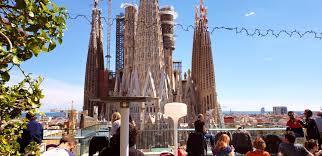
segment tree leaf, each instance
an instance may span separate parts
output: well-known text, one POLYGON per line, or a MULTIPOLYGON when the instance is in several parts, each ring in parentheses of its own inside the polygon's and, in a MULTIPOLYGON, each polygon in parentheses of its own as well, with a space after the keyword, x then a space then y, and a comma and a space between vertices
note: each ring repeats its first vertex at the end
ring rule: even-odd
POLYGON ((30 17, 34 17, 34 13, 31 11, 30 10, 29 15, 30 17))
POLYGON ((13 59, 12 60, 14 64, 18 65, 22 63, 22 62, 17 56, 13 56, 13 59))
POLYGON ((50 41, 50 43, 48 47, 48 52, 52 51, 54 48, 55 50, 56 44, 54 41, 50 41))
POLYGON ((59 44, 62 44, 62 38, 61 37, 57 37, 59 38, 57 39, 59 44))
POLYGON ((3 81, 8 82, 10 80, 10 76, 8 72, 8 71, 1 73, 1 77, 3 81))

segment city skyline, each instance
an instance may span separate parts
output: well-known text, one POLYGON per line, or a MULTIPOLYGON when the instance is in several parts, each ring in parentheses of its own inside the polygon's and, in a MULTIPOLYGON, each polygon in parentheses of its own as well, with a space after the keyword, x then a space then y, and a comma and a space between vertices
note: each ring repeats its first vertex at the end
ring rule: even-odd
MULTIPOLYGON (((301 110, 308 108, 315 110, 319 110, 322 103, 322 98, 319 94, 322 90, 321 82, 322 74, 318 72, 322 65, 320 59, 322 54, 318 52, 322 50, 321 40, 314 39, 310 35, 301 39, 297 37, 288 38, 284 36, 277 38, 272 36, 264 37, 249 37, 244 34, 236 34, 231 31, 215 31, 211 36, 212 40, 213 54, 215 65, 217 89, 219 101, 224 110, 259 110, 263 105, 267 111, 274 106, 286 106, 291 110, 301 110)), ((85 19, 80 18, 76 20, 70 20, 66 23, 69 30, 65 33, 63 45, 57 47, 54 52, 40 55, 37 59, 28 62, 22 66, 29 72, 34 73, 34 76, 43 75, 45 79, 43 86, 46 97, 43 102, 45 110, 64 106, 74 100, 76 107, 80 109, 82 105, 86 55, 89 37, 90 25, 85 19)), ((209 0, 205 2, 209 9, 209 26, 243 26, 249 28, 261 28, 265 29, 272 28, 277 29, 321 30, 317 28, 322 26, 322 22, 314 21, 315 15, 322 14, 321 2, 315 0, 308 3, 290 2, 292 1, 279 2, 275 1, 267 2, 234 1, 233 3, 220 1, 213 2, 209 0), (306 5, 310 7, 304 10, 301 6, 306 5), (281 4, 276 8, 272 8, 276 3, 281 4), (288 7, 292 8, 284 11, 282 7, 288 7), (302 9, 301 13, 297 13, 298 9, 302 9), (229 8, 233 10, 224 10, 229 8)), ((191 66, 192 42, 193 30, 187 32, 176 28, 176 49, 174 53, 174 60, 182 60, 184 72, 191 66)), ((173 5, 178 14, 177 23, 188 25, 193 25, 194 5, 198 5, 199 1, 190 1, 183 5, 178 0, 170 1, 163 0, 159 3, 173 5)), ((60 5, 66 5, 71 15, 84 14, 90 17, 91 11, 91 0, 80 2, 78 6, 73 6, 71 1, 54 0, 60 5)), ((121 2, 113 2, 113 17, 121 11, 121 2)), ((112 57, 115 57, 114 50, 115 37, 112 35, 112 57)), ((103 10, 103 15, 106 16, 106 2, 100 4, 103 10)), ((112 59, 111 69, 114 69, 114 59, 112 59)), ((106 41, 106 35, 104 31, 104 44, 106 41)), ((112 33, 115 34, 115 25, 112 33)))

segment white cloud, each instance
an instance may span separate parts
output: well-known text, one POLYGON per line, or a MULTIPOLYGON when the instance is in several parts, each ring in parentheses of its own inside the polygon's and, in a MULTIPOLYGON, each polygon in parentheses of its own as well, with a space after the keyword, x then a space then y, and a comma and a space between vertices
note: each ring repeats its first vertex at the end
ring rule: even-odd
POLYGON ((256 14, 255 12, 248 12, 250 13, 246 13, 245 16, 247 17, 252 16, 256 14))
MULTIPOLYGON (((44 79, 41 85, 41 89, 42 89, 45 96, 41 101, 42 102, 41 111, 49 111, 49 109, 70 109, 72 101, 74 102, 74 108, 78 110, 81 110, 83 105, 83 86, 70 84, 65 82, 44 76, 43 77, 44 79)), ((13 71, 11 74, 11 78, 8 84, 9 85, 13 85, 23 80, 23 75, 18 71, 13 71)), ((33 74, 34 78, 38 74, 33 74)))
POLYGON ((54 108, 61 109, 67 109, 71 108, 71 104, 73 100, 74 104, 73 107, 76 109, 81 110, 83 105, 83 86, 74 85, 63 82, 62 81, 48 78, 43 81, 43 82, 42 86, 45 97, 42 101, 43 104, 41 109, 45 111, 47 111, 54 108))

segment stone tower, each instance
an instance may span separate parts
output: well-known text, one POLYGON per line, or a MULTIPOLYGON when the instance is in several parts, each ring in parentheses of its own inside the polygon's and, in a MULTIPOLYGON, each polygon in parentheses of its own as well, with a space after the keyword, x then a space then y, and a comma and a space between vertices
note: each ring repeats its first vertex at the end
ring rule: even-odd
POLYGON ((131 103, 130 108, 131 116, 140 130, 148 130, 140 134, 142 140, 138 140, 137 148, 146 148, 150 145, 155 145, 167 147, 168 143, 171 143, 172 132, 168 131, 161 131, 161 129, 170 129, 172 125, 169 123, 168 118, 164 118, 162 113, 165 104, 171 102, 172 102, 172 89, 174 85, 172 80, 169 75, 173 75, 172 66, 172 53, 174 49, 173 31, 172 27, 173 23, 173 15, 168 13, 174 12, 172 8, 168 8, 159 10, 158 0, 140 0, 139 7, 134 4, 124 3, 125 13, 124 47, 124 74, 122 78, 119 78, 115 84, 115 95, 122 96, 145 96, 154 97, 158 99, 142 103, 131 103), (152 135, 152 131, 158 132, 152 135), (165 29, 170 28, 169 31, 165 29), (167 140, 167 142, 161 140, 167 140))
POLYGON ((123 72, 122 85, 124 86, 120 86, 121 90, 120 91, 124 93, 127 93, 128 86, 130 82, 132 72, 134 67, 133 68, 134 63, 135 43, 136 27, 137 23, 137 13, 138 9, 136 5, 131 4, 127 4, 123 7, 125 8, 125 12, 124 19, 125 17, 124 30, 124 68, 123 72))
POLYGON ((192 71, 191 76, 195 86, 197 99, 197 105, 195 108, 196 113, 206 114, 206 111, 213 109, 212 114, 215 123, 221 125, 220 108, 219 103, 218 103, 216 90, 215 79, 214 67, 212 53, 210 34, 208 30, 207 8, 204 5, 203 0, 201 0, 199 8, 196 8, 195 17, 195 25, 193 41, 192 64, 192 71))
POLYGON ((174 17, 176 13, 175 12, 172 6, 166 6, 160 9, 161 26, 162 28, 163 44, 164 53, 165 71, 168 76, 171 81, 173 77, 173 62, 172 55, 174 50, 175 50, 174 31, 174 17))
POLYGON ((83 110, 87 110, 89 116, 99 116, 105 114, 106 109, 104 105, 99 105, 101 104, 93 99, 99 99, 108 96, 107 85, 108 87, 107 76, 107 72, 104 68, 104 62, 103 41, 103 37, 101 20, 100 11, 98 8, 98 3, 99 2, 95 1, 93 10, 92 11, 92 24, 88 51, 87 58, 85 75, 84 94, 84 103, 83 110), (93 110, 101 110, 99 112, 93 110))
POLYGON ((158 88, 160 84, 160 79, 162 70, 164 70, 164 59, 162 35, 161 27, 161 23, 160 19, 159 12, 158 0, 140 0, 140 1, 137 26, 135 42, 135 47, 134 68, 137 72, 138 76, 141 86, 141 91, 143 91, 145 81, 149 75, 148 72, 151 71, 151 77, 154 79, 155 87, 158 88))

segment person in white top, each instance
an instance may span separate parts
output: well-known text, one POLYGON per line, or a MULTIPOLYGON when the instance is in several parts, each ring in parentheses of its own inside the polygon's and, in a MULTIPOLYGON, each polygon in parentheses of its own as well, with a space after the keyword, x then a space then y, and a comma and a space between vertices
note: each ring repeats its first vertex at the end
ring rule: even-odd
POLYGON ((75 156, 75 155, 72 151, 75 147, 76 146, 76 142, 74 138, 69 135, 64 135, 60 141, 60 143, 57 148, 53 148, 41 154, 41 156, 75 156))
POLYGON ((116 135, 116 133, 118 129, 121 125, 121 114, 118 112, 114 112, 112 115, 112 121, 111 119, 112 125, 110 134, 112 137, 115 133, 116 135))

